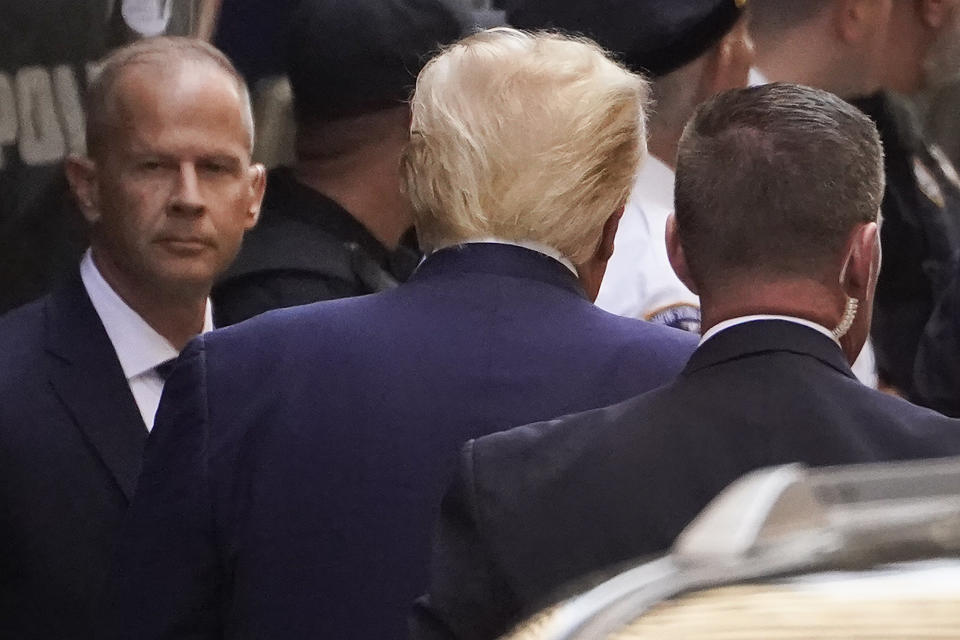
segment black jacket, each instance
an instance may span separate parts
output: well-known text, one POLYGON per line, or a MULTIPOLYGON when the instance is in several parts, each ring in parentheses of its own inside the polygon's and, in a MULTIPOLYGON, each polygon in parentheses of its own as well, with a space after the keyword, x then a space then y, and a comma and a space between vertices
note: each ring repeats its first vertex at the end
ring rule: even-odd
POLYGON ((755 321, 723 330, 698 348, 676 382, 617 405, 484 437, 465 445, 459 476, 444 500, 428 595, 416 605, 414 638, 494 638, 548 602, 559 587, 590 573, 667 548, 687 523, 730 482, 755 468, 797 461, 819 465, 943 456, 960 453, 960 422, 866 387, 857 381, 836 344, 810 328, 784 321, 755 321))
POLYGON ((952 416, 960 417, 960 268, 950 286, 941 298, 925 328, 918 350, 915 366, 914 390, 918 400, 925 405, 952 416))
POLYGON ((92 621, 95 599, 104 580, 122 520, 136 485, 147 430, 109 338, 83 286, 78 273, 68 284, 45 298, 0 317, 0 637, 21 640, 68 640, 93 638, 92 621))
POLYGON ((935 305, 955 272, 960 248, 960 181, 945 155, 925 142, 919 124, 905 104, 886 94, 881 93, 852 102, 873 119, 881 135, 885 153, 886 189, 882 206, 883 222, 881 228, 883 262, 877 286, 872 331, 878 371, 882 380, 915 398, 912 379, 918 343, 935 305))
POLYGON ((407 279, 417 264, 418 256, 404 247, 391 253, 358 221, 334 201, 298 182, 287 167, 271 170, 260 221, 245 237, 238 258, 215 286, 212 295, 216 326, 221 327, 231 325, 269 310, 333 299, 363 295, 388 289, 407 279))

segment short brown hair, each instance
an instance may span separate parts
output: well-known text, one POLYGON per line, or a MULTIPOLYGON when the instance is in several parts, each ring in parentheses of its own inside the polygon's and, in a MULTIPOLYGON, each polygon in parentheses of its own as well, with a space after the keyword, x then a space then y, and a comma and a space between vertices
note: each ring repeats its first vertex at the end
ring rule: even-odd
POLYGON ((850 232, 857 224, 877 220, 884 189, 883 151, 876 127, 866 115, 833 94, 807 87, 778 83, 721 93, 700 106, 685 129, 679 144, 675 199, 677 229, 693 279, 700 287, 736 275, 788 275, 812 277, 820 274, 841 254, 850 232))
POLYGON ((209 64, 221 70, 236 83, 244 111, 244 119, 248 126, 250 134, 250 151, 253 144, 253 121, 248 87, 245 81, 224 53, 208 43, 195 38, 163 36, 143 39, 113 51, 98 64, 98 72, 87 88, 84 103, 86 114, 86 138, 88 151, 91 155, 100 151, 109 135, 111 113, 116 84, 126 70, 137 64, 151 63, 166 67, 187 62, 209 64))

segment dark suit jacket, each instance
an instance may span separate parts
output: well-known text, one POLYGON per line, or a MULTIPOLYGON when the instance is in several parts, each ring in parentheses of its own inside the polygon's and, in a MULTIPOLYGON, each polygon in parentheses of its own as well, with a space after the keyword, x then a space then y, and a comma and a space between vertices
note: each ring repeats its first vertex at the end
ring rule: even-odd
POLYGON ((106 574, 120 522, 134 490, 147 432, 112 345, 77 275, 66 286, 50 295, 0 318, 0 637, 14 639, 67 639, 92 637, 92 612, 95 598, 106 574))
POLYGON ((960 422, 862 386, 855 378, 837 345, 811 328, 783 321, 757 321, 723 330, 697 350, 675 383, 614 406, 485 437, 465 446, 460 474, 445 499, 428 596, 419 602, 414 615, 415 638, 494 638, 545 604, 562 585, 615 564, 666 549, 687 523, 725 486, 748 471, 765 466, 798 461, 818 465, 943 456, 960 453, 960 422))
POLYGON ((411 601, 425 588, 431 534, 443 489, 464 440, 519 424, 622 399, 674 378, 696 342, 690 334, 608 314, 587 301, 570 271, 549 257, 513 246, 477 244, 444 250, 429 257, 409 282, 389 292, 277 311, 199 339, 187 349, 167 386, 145 457, 143 474, 120 547, 118 574, 107 600, 104 638, 404 638, 411 601))
POLYGON ((918 402, 954 417, 960 417, 960 269, 958 269, 950 286, 941 297, 924 330, 917 353, 914 371, 914 389, 918 402))

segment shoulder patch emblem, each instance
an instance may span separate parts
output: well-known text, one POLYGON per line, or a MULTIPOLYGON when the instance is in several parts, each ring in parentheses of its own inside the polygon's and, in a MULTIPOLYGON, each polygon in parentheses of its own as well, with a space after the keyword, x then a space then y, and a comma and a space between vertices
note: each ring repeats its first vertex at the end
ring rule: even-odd
POLYGON ((944 151, 937 145, 931 145, 929 149, 931 155, 938 164, 945 177, 955 186, 960 190, 960 177, 954 165, 944 151))
POLYGON ((913 168, 918 187, 928 199, 932 201, 937 207, 941 209, 945 207, 945 202, 944 195, 935 177, 918 156, 913 155, 913 168))
POLYGON ((698 334, 700 333, 700 323, 701 319, 700 310, 697 306, 685 303, 680 303, 660 308, 646 315, 645 319, 656 324, 660 324, 698 334))

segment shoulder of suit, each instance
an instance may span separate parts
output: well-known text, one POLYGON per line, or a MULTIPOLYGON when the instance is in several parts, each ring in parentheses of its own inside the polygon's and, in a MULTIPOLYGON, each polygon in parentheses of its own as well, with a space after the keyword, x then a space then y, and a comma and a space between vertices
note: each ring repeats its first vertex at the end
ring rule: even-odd
POLYGON ((23 346, 24 340, 29 336, 39 336, 44 324, 45 310, 52 294, 49 294, 36 300, 9 311, 0 317, 0 345, 10 345, 8 346, 0 346, 0 360, 8 355, 17 344, 23 346))
MULTIPOLYGON (((28 377, 34 375, 42 369, 40 364, 45 351, 43 333, 45 325, 45 310, 49 295, 10 311, 0 317, 0 398, 8 396, 8 390, 19 396, 23 396, 28 377)), ((6 404, 4 400, 0 399, 0 405, 6 404)))

